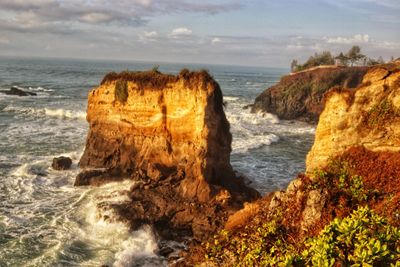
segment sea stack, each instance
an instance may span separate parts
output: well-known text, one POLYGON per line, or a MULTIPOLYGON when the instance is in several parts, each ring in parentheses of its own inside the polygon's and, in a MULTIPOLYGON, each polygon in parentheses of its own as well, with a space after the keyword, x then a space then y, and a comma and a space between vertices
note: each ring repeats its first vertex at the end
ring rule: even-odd
POLYGON ((227 210, 239 208, 243 202, 258 196, 257 192, 245 186, 243 179, 236 177, 230 163, 230 157, 232 137, 229 130, 229 124, 224 114, 222 93, 217 83, 206 71, 194 72, 183 70, 178 76, 163 74, 157 71, 111 73, 105 76, 100 86, 89 93, 87 117, 90 127, 85 150, 80 162, 80 167, 84 168, 82 178, 87 171, 95 174, 83 183, 77 178, 76 184, 98 184, 96 173, 101 181, 107 182, 107 175, 112 182, 116 176, 137 180, 136 185, 131 190, 132 205, 116 208, 122 216, 135 226, 145 222, 155 224, 160 221, 189 230, 199 237, 204 230, 209 231, 214 230, 218 221, 219 205, 227 207, 227 210), (93 173, 93 169, 101 170, 93 173))

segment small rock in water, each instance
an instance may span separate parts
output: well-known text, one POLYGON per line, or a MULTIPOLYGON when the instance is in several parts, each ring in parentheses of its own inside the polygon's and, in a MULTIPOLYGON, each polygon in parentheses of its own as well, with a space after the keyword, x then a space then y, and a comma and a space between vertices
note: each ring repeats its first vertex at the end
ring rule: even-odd
POLYGON ((71 167, 72 163, 72 160, 68 157, 60 156, 62 157, 57 157, 53 158, 52 167, 53 169, 58 170, 67 170, 71 167))
POLYGON ((254 104, 250 104, 243 106, 243 108, 241 109, 245 110, 251 108, 253 108, 254 104))
POLYGON ((11 95, 24 96, 36 96, 37 94, 33 92, 27 92, 20 89, 14 86, 7 90, 1 90, 0 92, 7 95, 11 95))

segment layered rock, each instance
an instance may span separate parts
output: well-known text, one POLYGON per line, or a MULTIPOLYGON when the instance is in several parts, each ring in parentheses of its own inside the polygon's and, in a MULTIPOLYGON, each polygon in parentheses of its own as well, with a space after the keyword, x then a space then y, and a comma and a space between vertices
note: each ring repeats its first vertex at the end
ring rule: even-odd
POLYGON ((279 83, 267 89, 256 98, 251 111, 256 112, 261 111, 276 114, 281 119, 286 119, 290 120, 295 119, 315 123, 318 121, 319 116, 323 109, 324 103, 323 99, 324 93, 334 86, 338 86, 346 88, 355 88, 359 86, 368 67, 337 67, 333 68, 317 68, 287 75, 282 77, 279 83))
POLYGON ((118 180, 121 176, 138 181, 131 189, 132 204, 112 207, 119 213, 121 219, 126 220, 136 227, 144 223, 150 223, 156 226, 162 235, 172 234, 171 228, 188 232, 199 238, 221 226, 228 213, 240 207, 242 202, 258 196, 257 192, 244 185, 243 179, 236 177, 230 164, 231 141, 232 137, 229 131, 229 125, 223 110, 222 93, 218 85, 207 72, 191 72, 184 70, 177 76, 162 74, 156 71, 111 73, 104 78, 100 86, 89 93, 87 117, 90 127, 85 150, 80 162, 80 167, 86 169, 77 177, 76 185, 95 184, 118 180))
POLYGON ((320 122, 317 127, 316 132, 315 141, 313 146, 307 157, 307 172, 310 173, 315 169, 319 169, 327 165, 329 158, 347 150, 351 147, 356 146, 362 146, 372 151, 400 151, 400 62, 373 68, 363 78, 362 85, 355 90, 351 91, 343 88, 334 88, 328 93, 325 108, 320 117, 320 122))

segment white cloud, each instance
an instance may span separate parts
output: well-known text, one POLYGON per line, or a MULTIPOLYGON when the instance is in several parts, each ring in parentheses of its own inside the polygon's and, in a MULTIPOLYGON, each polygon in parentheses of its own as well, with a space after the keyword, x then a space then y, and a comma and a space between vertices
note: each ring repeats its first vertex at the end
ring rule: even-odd
POLYGON ((104 13, 92 12, 94 13, 83 14, 85 15, 81 16, 80 21, 93 24, 107 22, 112 20, 112 17, 109 15, 104 13))
POLYGON ((146 38, 154 38, 158 36, 158 33, 156 31, 146 32, 145 30, 144 35, 146 38))
POLYGON ((169 37, 174 38, 184 37, 191 36, 192 34, 192 30, 191 30, 186 27, 179 27, 181 28, 176 28, 172 30, 172 31, 169 35, 169 37))
POLYGON ((342 36, 326 38, 328 37, 323 38, 325 39, 327 43, 336 44, 347 44, 362 43, 366 43, 370 42, 370 38, 368 34, 357 34, 351 37, 342 37, 342 36))
POLYGON ((149 31, 151 32, 144 31, 143 34, 139 34, 139 39, 140 41, 145 43, 149 41, 155 41, 158 37, 159 36, 157 32, 155 31, 149 31))
POLYGON ((218 37, 214 37, 211 41, 212 45, 213 44, 221 43, 223 41, 218 37))

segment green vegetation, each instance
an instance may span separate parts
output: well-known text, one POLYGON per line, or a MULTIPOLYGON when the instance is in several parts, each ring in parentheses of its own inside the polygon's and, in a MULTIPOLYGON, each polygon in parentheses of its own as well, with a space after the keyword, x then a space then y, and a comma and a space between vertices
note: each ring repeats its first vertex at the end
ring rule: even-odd
POLYGON ((115 86, 115 92, 114 92, 116 100, 122 103, 124 103, 127 101, 128 95, 128 88, 127 81, 125 80, 117 80, 115 86))
POLYGON ((340 52, 337 56, 333 57, 330 51, 323 51, 321 54, 315 53, 314 56, 310 56, 308 60, 303 64, 298 64, 298 60, 294 59, 291 64, 291 68, 292 72, 302 71, 314 67, 324 65, 355 66, 353 65, 370 66, 385 63, 382 57, 380 57, 377 59, 369 58, 365 55, 361 53, 361 48, 356 45, 351 48, 347 53, 340 52))
POLYGON ((349 216, 343 219, 335 218, 317 237, 307 240, 305 245, 306 249, 302 251, 301 257, 303 265, 323 266, 400 266, 400 229, 392 226, 383 218, 376 214, 367 207, 360 207, 349 216))
MULTIPOLYGON (((400 229, 393 218, 398 210, 394 208, 387 212, 380 204, 389 203, 394 196, 387 196, 384 188, 372 186, 376 179, 366 178, 356 173, 354 168, 365 167, 370 163, 366 162, 355 163, 348 156, 358 152, 354 149, 350 153, 330 160, 326 168, 315 171, 311 179, 306 176, 299 176, 302 182, 295 194, 296 197, 289 196, 288 202, 281 202, 277 208, 264 208, 243 228, 232 232, 224 231, 214 237, 213 241, 205 244, 205 256, 207 261, 215 266, 388 266, 400 267, 400 229), (321 215, 306 232, 302 232, 301 226, 308 199, 311 191, 318 192, 323 195, 324 203, 321 207, 321 215)), ((361 160, 362 155, 356 157, 361 160)))
POLYGON ((326 171, 319 170, 314 173, 315 178, 309 186, 310 187, 324 188, 325 187, 329 188, 333 195, 339 195, 351 201, 353 205, 357 205, 369 200, 374 197, 374 191, 368 190, 364 187, 363 177, 356 175, 351 175, 349 169, 348 163, 340 160, 331 159, 329 163, 326 171))
POLYGON ((159 71, 160 65, 154 65, 152 68, 152 72, 155 72, 159 74, 162 72, 159 71))
POLYGON ((372 107, 368 112, 366 116, 366 119, 368 126, 373 127, 378 126, 380 127, 391 121, 393 118, 398 117, 400 116, 400 110, 393 105, 391 101, 384 99, 379 103, 372 107))
POLYGON ((314 56, 310 56, 309 58, 304 64, 300 65, 297 62, 297 60, 293 60, 291 66, 292 71, 299 71, 303 70, 317 66, 324 65, 332 65, 335 63, 334 58, 329 51, 325 51, 320 54, 316 53, 315 52, 314 56))
POLYGON ((318 236, 308 239, 304 242, 292 244, 289 239, 291 235, 285 234, 284 229, 274 221, 267 222, 253 232, 243 231, 238 235, 224 231, 214 238, 214 242, 206 245, 206 259, 218 265, 233 266, 400 266, 400 229, 390 225, 385 219, 376 214, 367 207, 360 207, 349 216, 342 219, 337 218, 324 228, 318 236))

